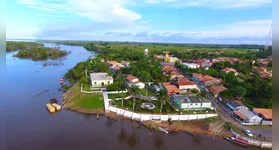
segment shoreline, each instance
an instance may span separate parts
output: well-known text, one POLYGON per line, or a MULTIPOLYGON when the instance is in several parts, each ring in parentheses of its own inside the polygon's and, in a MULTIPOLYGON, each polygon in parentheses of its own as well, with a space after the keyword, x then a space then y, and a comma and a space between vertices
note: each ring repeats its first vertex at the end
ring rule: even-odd
MULTIPOLYGON (((170 124, 166 121, 157 121, 159 122, 153 121, 145 121, 145 123, 151 125, 158 126, 171 129, 177 131, 182 132, 186 130, 187 131, 197 135, 203 135, 201 134, 217 137, 223 138, 221 137, 226 136, 232 136, 233 134, 229 131, 223 131, 226 129, 223 129, 220 133, 216 134, 207 129, 206 126, 204 126, 203 120, 192 120, 190 121, 174 121, 170 124)), ((104 109, 100 108, 100 109, 90 109, 77 108, 70 105, 67 105, 67 103, 63 98, 63 103, 62 108, 75 112, 88 115, 97 115, 97 114, 105 116, 118 121, 121 120, 125 120, 136 121, 125 117, 112 112, 106 113, 105 113, 104 109)))

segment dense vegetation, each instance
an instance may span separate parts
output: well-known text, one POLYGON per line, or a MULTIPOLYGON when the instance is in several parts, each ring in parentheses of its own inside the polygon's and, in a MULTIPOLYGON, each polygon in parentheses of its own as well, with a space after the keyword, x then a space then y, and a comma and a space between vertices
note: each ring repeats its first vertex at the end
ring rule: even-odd
POLYGON ((40 48, 44 46, 44 45, 40 43, 30 42, 26 42, 10 41, 6 41, 6 51, 8 52, 18 50, 29 49, 40 48))
POLYGON ((63 51, 58 49, 52 48, 31 48, 29 49, 24 49, 18 52, 15 56, 21 58, 31 58, 33 60, 38 60, 53 59, 57 59, 57 58, 65 56, 67 53, 67 51, 63 51))
POLYGON ((263 52, 264 45, 248 45, 244 44, 240 45, 235 45, 199 44, 183 44, 161 43, 146 43, 124 42, 103 42, 93 41, 95 42, 89 41, 50 41, 52 42, 60 44, 77 45, 84 46, 87 50, 96 52, 105 56, 108 54, 116 59, 129 59, 133 60, 142 58, 144 49, 148 48, 151 55, 156 54, 163 54, 164 51, 168 51, 172 54, 179 58, 184 59, 210 58, 213 58, 222 56, 243 58, 247 59, 264 58, 271 55, 272 51, 272 47, 270 45, 268 52, 263 52), (224 52, 219 55, 205 53, 207 52, 224 52), (121 56, 121 57, 114 56, 116 55, 121 56))

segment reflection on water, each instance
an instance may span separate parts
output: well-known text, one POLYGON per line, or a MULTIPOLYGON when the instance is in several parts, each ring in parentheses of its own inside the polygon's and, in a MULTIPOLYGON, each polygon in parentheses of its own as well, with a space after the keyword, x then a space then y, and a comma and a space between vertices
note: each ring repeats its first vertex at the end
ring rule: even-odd
MULTIPOLYGON (((142 127, 137 129, 137 124, 127 120, 121 120, 117 121, 105 116, 99 116, 99 120, 96 115, 87 115, 69 111, 64 109, 58 113, 53 114, 49 114, 45 106, 52 97, 58 99, 58 104, 62 104, 61 98, 62 92, 57 90, 61 88, 60 79, 68 70, 76 65, 79 61, 84 61, 95 54, 85 50, 84 47, 60 45, 61 49, 73 52, 61 60, 64 65, 58 66, 51 66, 45 67, 42 65, 48 61, 34 61, 27 59, 18 59, 11 56, 18 51, 6 53, 6 78, 3 82, 5 86, 4 91, 1 96, 4 97, 4 101, 6 114, 6 133, 4 138, 8 140, 7 147, 8 150, 93 150, 120 150, 127 149, 150 150, 154 149, 167 150, 173 149, 178 150, 193 149, 197 150, 212 149, 240 150, 245 148, 236 146, 224 140, 214 140, 207 136, 200 136, 200 140, 193 140, 192 137, 184 133, 179 133, 174 136, 169 136, 156 132, 152 131, 152 135, 150 135, 150 130, 142 127)), ((56 44, 44 44, 49 47, 56 47, 56 44)))

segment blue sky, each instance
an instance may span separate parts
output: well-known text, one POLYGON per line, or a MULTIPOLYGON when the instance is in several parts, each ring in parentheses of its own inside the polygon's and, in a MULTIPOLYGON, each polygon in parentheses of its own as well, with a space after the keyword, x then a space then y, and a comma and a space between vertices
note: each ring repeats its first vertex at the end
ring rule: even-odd
POLYGON ((7 39, 46 39, 69 40, 98 40, 121 41, 156 42, 202 43, 217 43, 238 44, 242 43, 253 44, 264 44, 268 38, 268 34, 271 26, 272 9, 271 0, 10 0, 7 1, 8 7, 7 11, 8 15, 7 19, 6 34, 7 39))

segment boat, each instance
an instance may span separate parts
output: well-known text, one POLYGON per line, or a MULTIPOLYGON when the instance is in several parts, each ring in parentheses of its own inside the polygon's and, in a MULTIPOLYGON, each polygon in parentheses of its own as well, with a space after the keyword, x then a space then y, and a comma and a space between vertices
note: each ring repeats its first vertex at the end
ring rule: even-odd
POLYGON ((55 103, 50 104, 54 107, 56 111, 57 111, 61 110, 61 106, 55 103))
POLYGON ((62 77, 60 80, 60 84, 63 84, 64 83, 64 79, 62 77))
POLYGON ((49 103, 45 105, 47 106, 46 107, 50 113, 54 113, 55 112, 55 108, 49 103))
POLYGON ((237 141, 245 144, 249 144, 248 141, 240 139, 236 137, 232 137, 237 141))
POLYGON ((234 138, 235 137, 229 137, 231 138, 227 137, 225 137, 223 138, 234 143, 244 146, 249 146, 248 142, 247 144, 239 141, 234 138))
POLYGON ((169 131, 161 127, 158 127, 162 132, 168 134, 169 132, 169 131))
POLYGON ((193 136, 195 135, 185 130, 184 131, 184 132, 192 136, 193 136))

